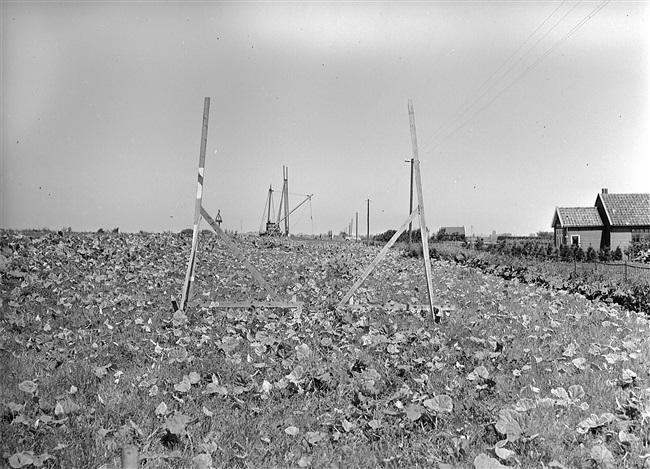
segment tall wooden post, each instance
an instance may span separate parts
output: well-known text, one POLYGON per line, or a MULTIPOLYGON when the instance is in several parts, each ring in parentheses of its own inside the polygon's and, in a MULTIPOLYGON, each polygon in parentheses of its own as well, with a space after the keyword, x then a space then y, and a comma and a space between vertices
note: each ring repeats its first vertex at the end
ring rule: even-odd
POLYGON ((289 221, 289 217, 290 213, 289 210, 289 199, 288 176, 288 167, 283 167, 284 177, 284 201, 285 223, 285 236, 289 237, 290 226, 289 221))
MULTIPOLYGON (((376 266, 386 255, 391 246, 396 242, 399 237, 407 228, 414 218, 419 217, 422 240, 425 271, 425 276, 427 285, 428 301, 434 322, 438 323, 441 319, 433 303, 433 296, 431 278, 431 267, 429 255, 428 238, 423 199, 422 184, 415 126, 415 122, 412 103, 409 99, 408 106, 413 152, 413 166, 414 176, 418 197, 418 207, 412 211, 407 219, 380 252, 358 279, 343 297, 338 304, 339 307, 343 307, 350 301, 355 292, 376 266)), ((367 199, 368 205, 368 228, 369 226, 369 207, 370 199, 367 199)), ((369 227, 368 229, 368 240, 369 238, 369 227)))
POLYGON ((435 322, 439 322, 440 320, 436 313, 433 302, 433 294, 431 280, 431 268, 428 243, 428 235, 425 215, 420 166, 418 151, 416 131, 414 113, 412 101, 408 100, 408 107, 411 135, 413 154, 413 165, 418 202, 419 218, 425 270, 425 275, 426 279, 429 303, 431 310, 432 316, 435 322))
POLYGON ((271 216, 271 205, 273 194, 272 185, 270 185, 268 196, 268 207, 267 226, 267 234, 269 225, 272 221, 271 216))
POLYGON ((190 296, 194 280, 194 274, 196 258, 196 252, 198 244, 199 226, 201 218, 201 211, 206 150, 210 101, 210 97, 205 97, 204 102, 204 107, 201 139, 199 161, 197 189, 194 220, 192 244, 180 305, 180 310, 184 309, 190 296))
POLYGON ((122 448, 121 457, 121 465, 122 469, 137 469, 140 467, 139 462, 138 450, 136 446, 132 445, 129 445, 122 448))
POLYGON ((370 243, 370 224, 369 205, 371 200, 369 199, 367 199, 367 244, 369 247, 370 243))
MULTIPOLYGON (((414 160, 412 157, 410 160, 406 160, 406 162, 410 162, 410 197, 409 210, 409 214, 413 212, 413 190, 414 168, 414 160)), ((412 221, 409 225, 409 249, 411 248, 412 242, 412 221)))
POLYGON ((355 241, 358 241, 359 232, 358 219, 358 212, 356 212, 356 222, 355 241))

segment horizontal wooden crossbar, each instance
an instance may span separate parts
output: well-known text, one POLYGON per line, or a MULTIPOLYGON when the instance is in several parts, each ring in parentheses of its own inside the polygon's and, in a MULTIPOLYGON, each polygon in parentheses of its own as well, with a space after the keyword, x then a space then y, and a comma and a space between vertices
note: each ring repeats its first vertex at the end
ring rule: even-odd
POLYGON ((219 308, 248 308, 253 307, 276 308, 295 308, 303 306, 304 303, 300 302, 271 301, 245 301, 237 302, 215 301, 210 304, 210 307, 219 308))
MULTIPOLYGON (((397 304, 393 305, 379 304, 354 304, 352 305, 346 304, 341 306, 345 308, 354 310, 364 308, 387 308, 393 310, 403 310, 410 311, 408 310, 430 311, 431 309, 430 305, 426 304, 397 304)), ((435 310, 445 312, 451 312, 456 311, 456 307, 448 305, 434 305, 435 310)))

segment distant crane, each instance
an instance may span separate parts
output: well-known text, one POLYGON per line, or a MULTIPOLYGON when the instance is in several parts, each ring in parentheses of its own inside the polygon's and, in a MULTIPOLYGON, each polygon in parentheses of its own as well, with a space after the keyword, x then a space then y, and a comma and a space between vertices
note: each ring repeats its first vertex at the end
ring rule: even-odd
POLYGON ((306 198, 293 209, 289 210, 288 173, 288 167, 283 166, 283 187, 277 216, 274 221, 271 214, 274 214, 273 193, 272 185, 269 189, 264 210, 264 215, 266 219, 265 228, 262 232, 262 226, 264 226, 264 218, 260 227, 260 234, 263 236, 282 236, 289 237, 290 229, 289 217, 301 206, 312 198, 313 194, 305 196, 306 198), (282 222, 284 225, 284 232, 280 228, 282 222))

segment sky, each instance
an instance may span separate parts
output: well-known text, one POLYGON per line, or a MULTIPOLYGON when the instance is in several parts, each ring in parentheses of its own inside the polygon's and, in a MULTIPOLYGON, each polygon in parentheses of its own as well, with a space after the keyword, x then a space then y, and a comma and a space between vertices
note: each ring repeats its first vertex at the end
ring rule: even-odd
POLYGON ((613 193, 650 193, 649 1, 611 1, 225 2, 1 1, 1 94, 0 228, 71 228, 76 231, 120 228, 120 232, 176 231, 193 226, 204 100, 210 98, 203 206, 214 217, 219 210, 226 230, 256 233, 264 223, 269 185, 274 188, 274 208, 278 210, 285 166, 289 168, 290 210, 314 194, 290 216, 291 233, 317 234, 357 228, 364 235, 369 208, 371 234, 399 228, 409 214, 410 160, 413 156, 408 107, 409 99, 413 104, 427 225, 434 233, 442 226, 465 226, 469 234, 510 233, 521 235, 550 230, 555 207, 593 206, 602 187, 613 193))

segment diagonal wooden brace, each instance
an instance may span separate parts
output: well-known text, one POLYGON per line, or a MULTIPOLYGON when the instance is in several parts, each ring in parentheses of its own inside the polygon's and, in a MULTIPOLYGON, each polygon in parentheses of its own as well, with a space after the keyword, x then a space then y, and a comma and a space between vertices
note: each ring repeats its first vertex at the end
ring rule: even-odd
POLYGON ((201 214, 204 218, 221 238, 235 255, 244 265, 249 271, 257 282, 264 288, 273 300, 279 300, 279 296, 276 293, 265 280, 256 268, 252 265, 241 251, 224 232, 216 222, 202 206, 201 208, 201 214))
POLYGON ((374 269, 383 259, 390 249, 407 227, 411 221, 419 215, 419 208, 416 208, 398 230, 366 269, 358 280, 353 285, 338 304, 340 307, 345 306, 352 296, 374 269))

